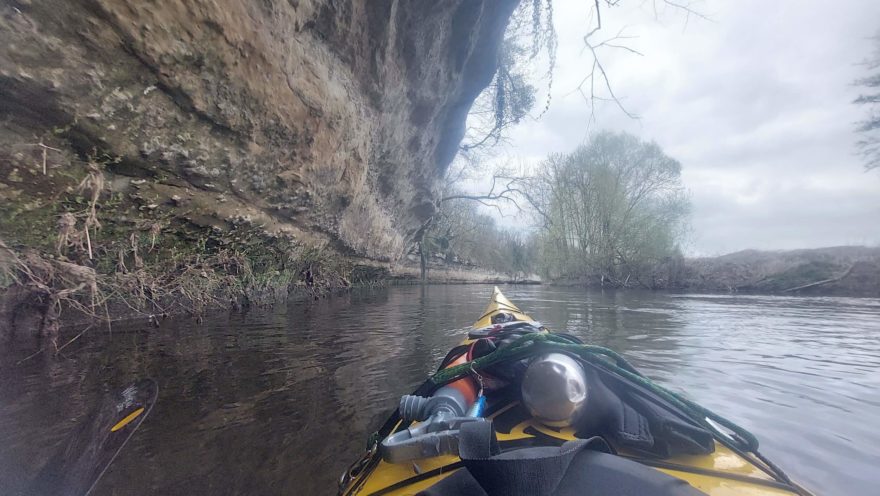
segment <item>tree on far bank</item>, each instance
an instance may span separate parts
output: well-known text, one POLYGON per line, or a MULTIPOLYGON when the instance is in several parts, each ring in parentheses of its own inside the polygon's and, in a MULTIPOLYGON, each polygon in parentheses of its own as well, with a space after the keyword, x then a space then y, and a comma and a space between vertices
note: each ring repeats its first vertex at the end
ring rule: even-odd
POLYGON ((867 118, 858 123, 857 131, 861 134, 861 139, 856 143, 865 161, 866 170, 880 168, 880 32, 874 38, 875 45, 873 54, 864 64, 868 69, 869 75, 856 81, 856 84, 863 88, 863 92, 853 102, 867 108, 867 118))
POLYGON ((567 277, 582 278, 616 286, 640 285, 653 287, 659 284, 657 277, 668 278, 668 274, 659 274, 658 269, 680 255, 679 247, 685 233, 690 204, 682 184, 680 163, 666 155, 658 145, 625 133, 602 132, 593 136, 590 141, 570 154, 550 156, 530 183, 531 197, 536 200, 545 222, 540 234, 539 262, 544 276, 551 278, 567 277))

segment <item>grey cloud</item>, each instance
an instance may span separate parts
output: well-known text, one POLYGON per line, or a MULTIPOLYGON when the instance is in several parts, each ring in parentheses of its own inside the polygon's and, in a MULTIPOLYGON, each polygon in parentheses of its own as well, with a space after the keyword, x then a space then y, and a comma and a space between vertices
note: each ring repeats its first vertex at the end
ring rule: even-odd
MULTIPOLYGON (((646 57, 607 53, 605 61, 616 92, 641 119, 634 122, 606 103, 600 106, 594 128, 625 130, 657 142, 671 155, 683 162, 685 181, 694 198, 692 253, 715 253, 750 248, 775 249, 861 243, 880 244, 880 173, 865 174, 854 149, 854 123, 862 118, 862 110, 850 103, 859 90, 851 83, 864 73, 858 63, 871 53, 871 36, 880 30, 880 2, 848 0, 830 4, 818 0, 766 2, 754 0, 731 2, 705 2, 703 10, 713 16, 714 22, 691 20, 683 33, 681 20, 667 18, 658 23, 649 8, 612 9, 604 16, 609 34, 626 22, 639 38, 631 41, 646 57)), ((507 154, 535 161, 549 153, 571 151, 588 135, 589 107, 573 89, 586 72, 587 57, 579 56, 586 1, 556 0, 560 37, 559 59, 552 110, 540 121, 526 123, 514 130, 507 154)))

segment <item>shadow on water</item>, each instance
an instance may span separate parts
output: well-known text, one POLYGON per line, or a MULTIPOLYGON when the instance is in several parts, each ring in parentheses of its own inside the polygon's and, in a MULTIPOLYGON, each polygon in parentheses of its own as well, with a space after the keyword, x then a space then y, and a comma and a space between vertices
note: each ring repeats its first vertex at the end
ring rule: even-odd
MULTIPOLYGON (((199 325, 185 319, 166 322, 158 329, 139 324, 117 325, 112 335, 93 333, 70 347, 63 359, 39 355, 15 367, 26 350, 6 349, 0 361, 0 493, 13 494, 31 478, 69 432, 106 393, 140 377, 153 376, 161 386, 156 408, 95 490, 97 495, 172 494, 334 494, 336 477, 363 448, 367 436, 396 405, 398 395, 408 392, 431 372, 448 349, 463 338, 469 326, 485 307, 491 286, 411 286, 362 291, 317 302, 303 302, 241 314, 216 313, 199 325)), ((870 493, 880 481, 874 468, 880 459, 880 435, 872 428, 880 418, 880 373, 880 300, 833 298, 729 297, 630 292, 597 292, 528 286, 504 288, 508 298, 553 329, 565 329, 588 341, 616 349, 651 376, 754 430, 763 441, 764 450, 810 487, 829 494, 870 493)))

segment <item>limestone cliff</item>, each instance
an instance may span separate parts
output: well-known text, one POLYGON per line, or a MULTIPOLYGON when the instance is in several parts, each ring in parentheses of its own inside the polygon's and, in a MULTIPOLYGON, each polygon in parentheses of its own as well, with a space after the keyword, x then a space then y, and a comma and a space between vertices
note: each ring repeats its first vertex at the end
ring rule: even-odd
POLYGON ((101 271, 99 259, 128 269, 144 263, 145 254, 164 259, 182 252, 196 252, 194 245, 233 243, 243 237, 325 242, 335 251, 383 261, 398 258, 436 208, 435 182, 456 153, 470 104, 494 74, 498 46, 508 19, 519 0, 287 0, 174 0, 152 1, 94 0, 9 0, 0 7, 0 238, 15 250, 31 247, 101 271))
POLYGON ((74 163, 104 160, 112 190, 154 209, 176 209, 183 219, 192 214, 220 224, 242 218, 280 230, 321 232, 356 253, 376 258, 396 257, 434 210, 434 182, 455 153, 468 107, 493 74, 498 43, 515 1, 301 1, 171 0, 163 1, 73 0, 5 2, 0 27, 0 113, 4 122, 0 140, 0 177, 3 199, 33 209, 57 199, 63 176, 74 163), (33 143, 48 145, 45 175, 42 164, 43 148, 33 143))

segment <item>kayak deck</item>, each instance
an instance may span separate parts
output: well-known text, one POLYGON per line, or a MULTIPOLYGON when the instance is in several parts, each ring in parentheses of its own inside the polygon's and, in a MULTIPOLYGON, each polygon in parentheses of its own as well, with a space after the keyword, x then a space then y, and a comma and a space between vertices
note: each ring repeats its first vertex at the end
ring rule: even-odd
MULTIPOLYGON (((716 440, 714 453, 700 456, 677 456, 664 459, 647 458, 621 451, 618 455, 639 462, 687 482, 695 488, 711 496, 747 495, 754 496, 770 496, 800 494, 809 495, 804 489, 779 482, 770 475, 773 470, 757 459, 747 454, 743 456, 716 440)), ((340 490, 341 495, 412 495, 435 484, 461 467, 459 457, 452 455, 442 455, 436 457, 395 464, 380 460, 366 474, 361 474, 340 490)), ((518 400, 490 403, 486 417, 492 419, 499 445, 521 444, 537 438, 544 444, 560 444, 577 438, 572 428, 550 428, 530 416, 518 400)), ((492 326, 492 316, 501 313, 512 314, 517 321, 534 321, 506 298, 496 286, 487 309, 474 324, 474 330, 492 326)))
POLYGON ((486 309, 473 325, 473 329, 482 328, 492 325, 491 318, 498 313, 508 313, 513 315, 516 321, 530 321, 535 320, 521 311, 518 307, 508 300, 497 287, 495 287, 489 303, 486 309))
MULTIPOLYGON (((681 456, 661 461, 676 468, 656 468, 668 474, 686 481, 699 490, 711 496, 740 495, 762 496, 798 494, 786 489, 771 486, 775 481, 758 467, 717 442, 715 452, 706 456, 681 456), (738 480, 745 477, 754 478, 753 482, 738 480), (708 472, 717 472, 714 476, 708 472)), ((377 494, 402 496, 414 494, 433 485, 453 472, 457 468, 443 469, 459 461, 457 456, 445 455, 404 464, 391 464, 381 460, 357 495, 369 495, 377 494), (427 475, 435 472, 440 472, 386 493, 387 488, 423 474, 427 475)), ((577 439, 572 429, 563 429, 557 432, 532 419, 525 419, 507 432, 495 430, 500 444, 535 437, 535 432, 564 441, 577 439)), ((489 416, 497 425, 499 417, 521 406, 517 403, 513 403, 489 416)))

